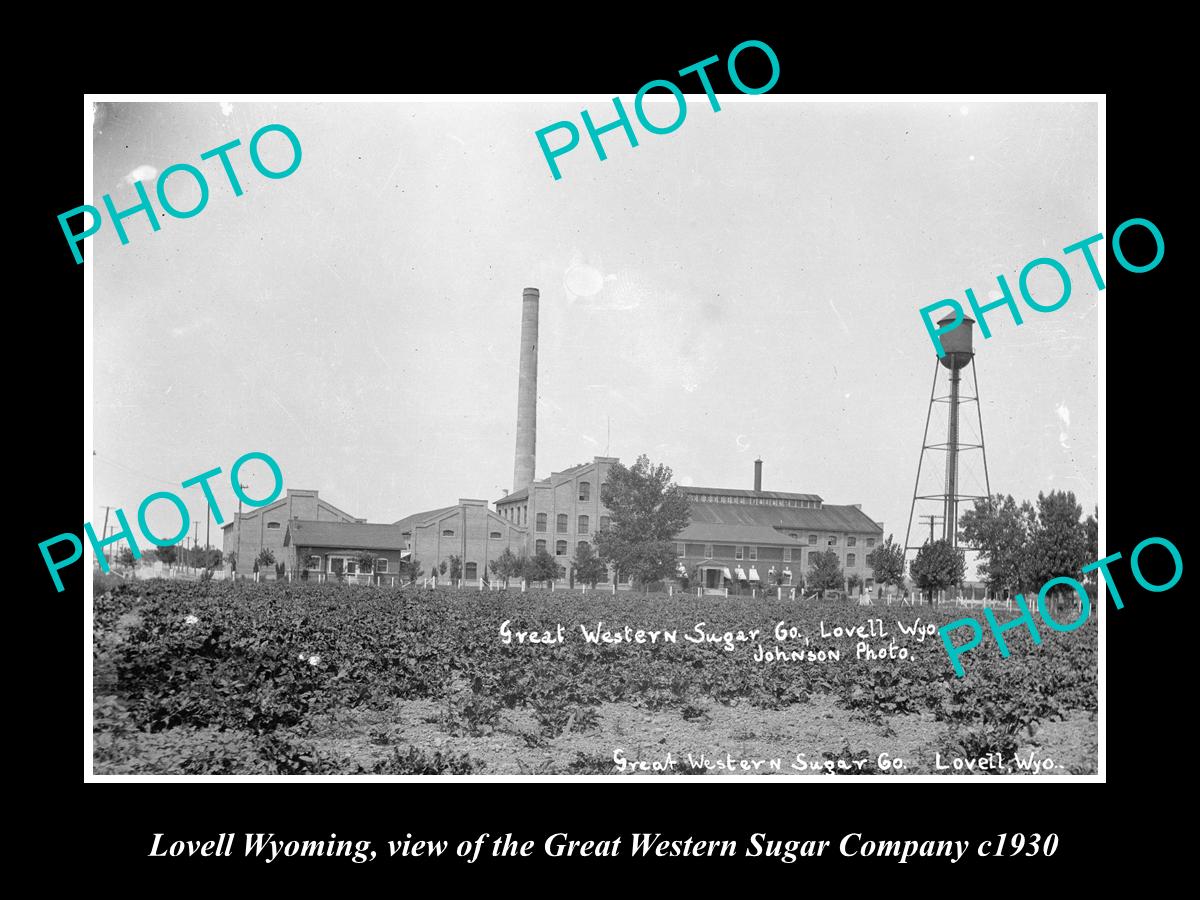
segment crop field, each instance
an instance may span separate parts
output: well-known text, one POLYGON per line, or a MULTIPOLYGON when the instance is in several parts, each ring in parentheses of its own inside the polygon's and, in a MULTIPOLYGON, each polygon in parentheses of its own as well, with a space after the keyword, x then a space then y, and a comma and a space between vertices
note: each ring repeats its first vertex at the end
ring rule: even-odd
POLYGON ((1021 628, 1006 633, 1012 656, 1002 660, 991 639, 963 657, 968 677, 956 678, 935 627, 967 614, 963 610, 598 594, 397 589, 339 585, 155 582, 96 582, 94 610, 94 771, 98 774, 610 774, 643 770, 669 775, 804 774, 1069 775, 1096 772, 1097 634, 1094 618, 1072 633, 1043 632, 1037 647, 1021 628))

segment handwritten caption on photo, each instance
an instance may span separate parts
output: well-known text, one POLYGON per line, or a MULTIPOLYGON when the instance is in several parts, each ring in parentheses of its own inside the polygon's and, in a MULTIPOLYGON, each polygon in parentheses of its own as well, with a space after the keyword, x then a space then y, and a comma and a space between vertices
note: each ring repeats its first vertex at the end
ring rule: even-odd
MULTIPOLYGON (((186 503, 179 495, 169 491, 157 491, 144 498, 138 508, 137 519, 143 538, 156 547, 168 547, 179 543, 185 539, 192 520, 186 503), (180 530, 171 538, 162 538, 152 532, 147 522, 147 510, 157 500, 165 500, 173 504, 181 516, 180 530)), ((263 507, 275 502, 283 490, 283 476, 280 468, 274 459, 264 452, 252 451, 237 459, 230 470, 231 487, 238 498, 250 507, 263 507), (254 459, 265 461, 274 478, 274 488, 266 498, 257 500, 245 494, 238 475, 243 465, 254 459)), ((39 549, 58 592, 63 592, 64 586, 58 571, 82 559, 83 546, 81 538, 70 532, 60 534, 39 543, 39 549), (50 547, 63 542, 71 543, 73 550, 68 558, 57 560, 51 558, 50 547)), ((113 509, 120 529, 110 536, 98 538, 91 522, 84 523, 83 530, 91 544, 101 570, 106 574, 111 571, 103 551, 105 547, 122 540, 126 541, 134 559, 141 559, 142 554, 122 508, 113 509)), ((199 485, 218 525, 222 525, 224 520, 208 480, 222 473, 221 467, 217 467, 185 480, 180 485, 185 488, 199 485)))
MULTIPOLYGON (((759 628, 715 630, 702 621, 681 635, 678 629, 660 629, 608 624, 598 620, 592 630, 582 623, 578 625, 580 639, 586 644, 605 645, 714 645, 729 653, 743 647, 750 648, 754 661, 770 663, 797 662, 839 662, 844 651, 829 642, 847 640, 855 642, 855 658, 861 660, 895 659, 906 660, 912 658, 909 648, 898 643, 879 617, 860 623, 827 625, 824 620, 819 621, 814 635, 780 620, 769 632, 759 628), (762 643, 776 641, 773 649, 765 649, 762 643), (888 643, 872 643, 872 639, 888 639, 888 643), (813 639, 827 642, 813 647, 813 639), (783 646, 793 641, 797 649, 783 646)), ((554 627, 535 630, 512 629, 512 620, 506 619, 499 625, 499 639, 502 644, 513 646, 530 645, 544 646, 565 644, 574 631, 557 622, 554 627)), ((910 625, 896 619, 897 631, 921 643, 937 631, 937 626, 930 623, 922 624, 919 616, 910 625)))
MULTIPOLYGON (((487 833, 454 844, 453 854, 471 864, 482 858, 528 858, 539 854, 548 858, 615 858, 620 857, 695 858, 716 857, 773 859, 789 865, 802 858, 822 858, 835 844, 825 839, 776 839, 763 832, 750 834, 747 840, 727 839, 665 838, 662 833, 632 833, 627 844, 623 835, 600 840, 571 838, 570 833, 560 832, 547 836, 544 841, 520 840, 510 833, 497 837, 487 833)), ((370 840, 339 839, 336 832, 321 840, 286 839, 273 834, 245 834, 240 856, 270 864, 308 857, 344 858, 356 865, 396 857, 416 859, 448 855, 452 845, 448 840, 416 839, 408 832, 402 840, 388 840, 387 856, 381 856, 370 840)), ((884 858, 904 865, 912 859, 938 858, 954 864, 972 851, 971 840, 904 840, 853 831, 838 839, 836 854, 845 858, 884 858)), ((974 847, 978 857, 1052 857, 1060 844, 1057 833, 1003 833, 974 847)), ((232 857, 239 844, 235 833, 223 833, 209 840, 173 839, 165 833, 155 833, 147 857, 166 858, 194 856, 221 858, 232 857)))

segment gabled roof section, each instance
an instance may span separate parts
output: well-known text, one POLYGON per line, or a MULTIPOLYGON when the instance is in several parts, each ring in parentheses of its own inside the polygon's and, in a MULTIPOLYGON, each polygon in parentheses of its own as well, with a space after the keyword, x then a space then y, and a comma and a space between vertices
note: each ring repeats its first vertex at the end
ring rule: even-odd
POLYGON ((391 527, 399 527, 399 534, 410 530, 414 527, 439 518, 447 513, 459 509, 458 504, 450 506, 412 514, 397 521, 391 527))
POLYGON ((787 533, 778 531, 770 526, 747 524, 718 524, 694 521, 675 537, 677 541, 688 542, 747 544, 763 544, 793 546, 801 546, 805 541, 790 538, 787 533))
POLYGON ((779 530, 834 531, 882 534, 882 528, 856 506, 836 506, 827 504, 818 509, 744 504, 711 503, 690 501, 691 525, 705 524, 724 527, 743 526, 761 526, 779 530))
POLYGON ((758 491, 742 489, 699 487, 688 486, 681 489, 689 495, 701 494, 708 495, 746 497, 773 499, 783 499, 800 500, 820 503, 822 499, 819 495, 770 491, 758 491))
POLYGON ((326 548, 373 550, 405 550, 405 542, 401 535, 401 529, 395 525, 375 524, 356 522, 334 522, 294 519, 289 522, 285 542, 296 546, 326 548))

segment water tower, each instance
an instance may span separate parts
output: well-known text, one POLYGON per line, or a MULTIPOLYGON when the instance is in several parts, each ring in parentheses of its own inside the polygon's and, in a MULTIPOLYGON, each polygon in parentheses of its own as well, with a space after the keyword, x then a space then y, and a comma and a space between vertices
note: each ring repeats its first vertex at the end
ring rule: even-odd
MULTIPOLYGON (((925 509, 936 510, 942 520, 942 537, 954 547, 958 546, 958 508, 960 501, 980 499, 990 494, 976 371, 972 341, 974 320, 964 316, 959 325, 940 336, 945 355, 935 361, 932 388, 905 543, 905 551, 920 549, 921 544, 911 545, 913 518, 919 501, 925 509), (960 493, 961 454, 978 450, 981 455, 986 495, 960 493), (921 473, 927 451, 945 452, 945 475, 941 493, 920 494, 921 473), (974 402, 976 408, 978 425, 978 443, 963 443, 960 433, 960 412, 962 404, 974 402), (947 435, 944 443, 929 444, 930 425, 935 403, 948 403, 947 435), (964 397, 961 392, 963 371, 970 366, 974 395, 964 397), (938 396, 939 375, 947 373, 942 390, 949 390, 942 396, 938 396)), ((954 319, 948 315, 937 323, 939 327, 947 327, 954 319)), ((931 522, 939 517, 931 513, 931 522)))

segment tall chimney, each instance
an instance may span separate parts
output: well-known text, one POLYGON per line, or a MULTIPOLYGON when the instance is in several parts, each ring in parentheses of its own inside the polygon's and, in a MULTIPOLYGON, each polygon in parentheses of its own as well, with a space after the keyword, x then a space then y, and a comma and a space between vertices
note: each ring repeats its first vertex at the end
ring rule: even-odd
POLYGON ((539 290, 535 288, 525 288, 523 294, 520 345, 519 380, 513 491, 516 492, 529 487, 535 476, 536 434, 537 359, 539 290))
POLYGON ((760 458, 755 460, 754 490, 758 492, 762 490, 762 460, 760 458))

